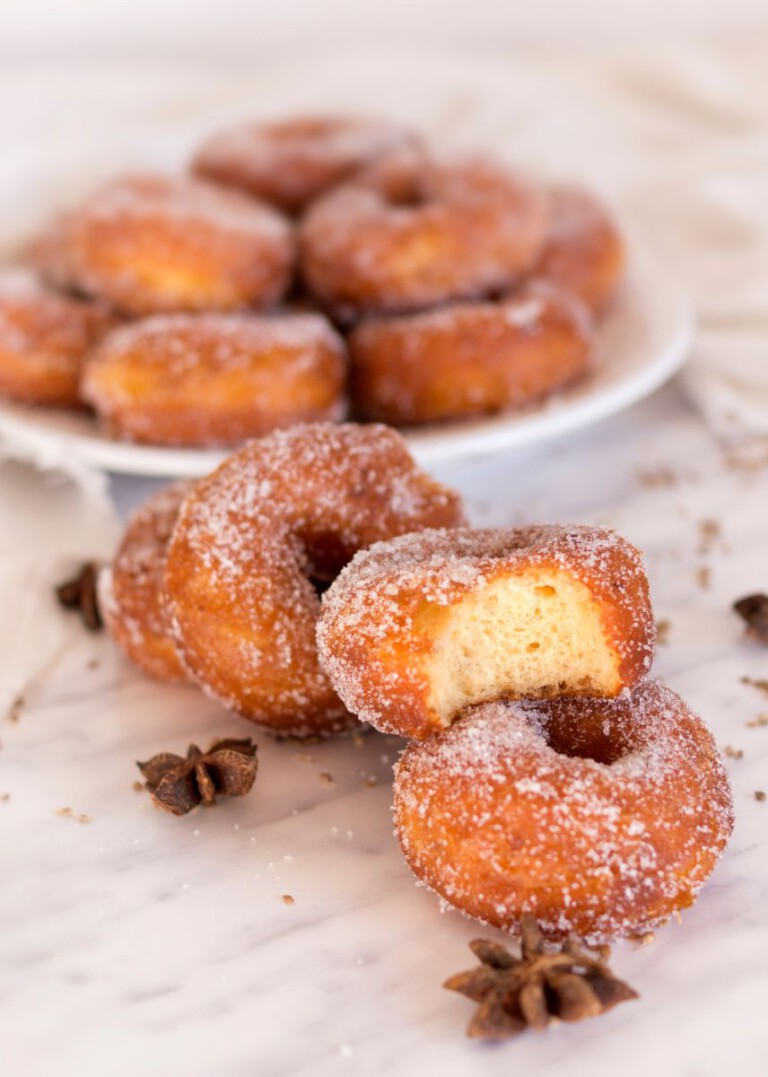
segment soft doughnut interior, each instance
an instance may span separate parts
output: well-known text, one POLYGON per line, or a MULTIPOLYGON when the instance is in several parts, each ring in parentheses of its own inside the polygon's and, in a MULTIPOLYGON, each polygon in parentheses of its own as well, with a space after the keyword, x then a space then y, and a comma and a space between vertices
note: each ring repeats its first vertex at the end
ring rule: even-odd
POLYGON ((566 572, 549 567, 497 579, 468 593, 462 600, 447 607, 430 604, 419 617, 422 626, 428 629, 432 644, 425 668, 431 688, 431 705, 445 726, 466 706, 503 696, 554 696, 566 690, 570 694, 613 695, 620 689, 619 656, 607 641, 599 605, 587 587, 566 572))

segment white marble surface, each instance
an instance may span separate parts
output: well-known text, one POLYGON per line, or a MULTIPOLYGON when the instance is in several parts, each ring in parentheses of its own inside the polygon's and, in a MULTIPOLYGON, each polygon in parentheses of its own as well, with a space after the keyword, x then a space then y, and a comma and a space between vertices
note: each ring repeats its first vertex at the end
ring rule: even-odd
MULTIPOLYGON (((146 794, 133 791, 136 758, 251 729, 190 689, 159 687, 129 667, 106 638, 89 636, 52 605, 49 588, 69 559, 110 549, 116 526, 96 479, 88 502, 76 490, 14 464, 0 467, 0 797, 0 1010, 0 1073, 20 1077, 219 1076, 526 1073, 581 1076, 762 1077, 768 1069, 767 804, 755 801, 754 790, 768 789, 768 728, 747 725, 768 710, 768 697, 740 679, 768 677, 768 650, 745 640, 729 604, 747 591, 768 590, 768 442, 755 442, 735 463, 673 387, 625 415, 544 449, 463 465, 440 475, 462 487, 477 525, 560 520, 611 523, 645 549, 659 618, 672 624, 656 670, 712 724, 719 742, 745 752, 729 760, 738 820, 730 847, 696 906, 644 948, 622 943, 613 964, 643 997, 595 1021, 493 1047, 464 1040, 471 1004, 439 987, 445 976, 470 964, 466 943, 482 929, 454 914, 440 915, 434 897, 413 885, 391 834, 388 775, 398 744, 379 736, 309 748, 275 744, 259 732, 261 774, 251 796, 177 820, 153 810, 146 794), (723 532, 702 545, 702 522, 716 519, 723 532), (4 712, 19 690, 26 698, 17 722, 4 712)), ((768 277, 766 43, 751 38, 737 48, 669 48, 641 57, 518 56, 500 71, 486 63, 442 65, 439 80, 418 60, 394 81, 388 60, 358 56, 322 98, 344 106, 364 86, 367 106, 414 117, 455 144, 483 143, 546 168, 594 181, 617 197, 692 291, 703 329, 692 372, 708 371, 717 393, 687 381, 713 425, 726 434, 765 434, 768 277)), ((282 75, 270 69, 172 72, 147 63, 141 76, 109 67, 9 67, 0 72, 0 107, 6 151, 27 168, 30 216, 2 222, 23 232, 55 192, 62 200, 78 191, 80 152, 105 144, 105 169, 152 151, 162 161, 170 126, 184 134, 254 107, 305 107, 317 97, 319 62, 282 75)), ((123 511, 143 498, 152 484, 117 479, 111 490, 123 511)), ((0 200, 8 195, 19 169, 0 170, 0 200)))
MULTIPOLYGON (((470 964, 466 942, 485 930, 453 913, 440 914, 435 898, 412 883, 391 833, 389 773, 399 742, 377 735, 308 748, 276 743, 188 688, 158 686, 129 667, 106 638, 90 636, 52 606, 44 614, 64 626, 67 642, 29 689, 18 721, 5 717, 1 726, 0 802, 0 1055, 3 1073, 18 1075, 202 1075, 487 1073, 530 1072, 546 1074, 702 1077, 764 1075, 768 1050, 765 1010, 768 957, 766 832, 768 804, 755 801, 754 790, 768 788, 768 728, 746 725, 768 709, 768 697, 740 680, 768 676, 768 650, 745 640, 729 603, 745 592, 768 587, 768 445, 756 445, 736 462, 715 444, 674 386, 626 415, 545 450, 478 463, 442 475, 464 490, 477 525, 558 519, 611 523, 645 549, 659 618, 670 620, 669 643, 660 649, 656 670, 712 724, 719 742, 744 750, 742 759, 729 759, 738 821, 731 845, 696 906, 644 948, 628 943, 615 947, 614 966, 643 996, 604 1018, 495 1046, 472 1043, 462 1036, 471 1004, 439 987, 444 977, 470 964), (152 808, 148 795, 133 789, 135 759, 225 734, 256 733, 261 759, 258 783, 250 795, 177 820, 152 808), (717 519, 723 534, 702 549, 702 520, 717 519), (87 822, 56 814, 62 807, 87 815, 87 822), (710 587, 703 589, 697 575, 703 566, 711 571, 710 587)), ((119 479, 114 492, 124 510, 144 496, 148 486, 119 479)), ((29 490, 44 481, 30 472, 25 483, 29 490)))

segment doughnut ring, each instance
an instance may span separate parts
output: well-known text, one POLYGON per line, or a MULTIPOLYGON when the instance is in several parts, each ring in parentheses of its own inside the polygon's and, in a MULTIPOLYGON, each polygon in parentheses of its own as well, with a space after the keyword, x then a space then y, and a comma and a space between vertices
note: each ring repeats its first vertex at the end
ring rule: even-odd
POLYGON ((381 426, 314 424, 277 431, 240 449, 198 485, 184 503, 167 551, 164 587, 172 634, 185 666, 204 689, 234 711, 275 730, 297 736, 330 733, 349 727, 353 720, 335 694, 318 661, 315 632, 321 602, 312 581, 329 581, 362 546, 423 527, 459 525, 463 517, 458 496, 430 479, 416 467, 397 433, 381 426))
POLYGON ((649 681, 613 699, 566 699, 486 703, 473 709, 441 736, 408 745, 397 764, 394 793, 396 831, 406 858, 414 873, 453 907, 490 924, 514 933, 524 912, 534 916, 545 934, 557 939, 573 934, 596 942, 643 933, 692 903, 726 844, 734 822, 729 781, 708 728, 671 690, 649 681))
POLYGON ((113 435, 123 439, 158 445, 202 446, 232 445, 298 421, 342 418, 347 365, 345 345, 323 316, 307 314, 264 315, 231 313, 159 315, 128 325, 108 335, 86 361, 81 391, 113 435))
POLYGON ((307 212, 299 231, 300 267, 305 282, 322 303, 343 320, 354 320, 365 313, 413 311, 456 298, 479 298, 507 290, 535 265, 543 249, 549 214, 547 199, 539 188, 498 164, 474 159, 442 164, 415 153, 400 153, 386 157, 353 180, 318 199, 307 212))
POLYGON ((588 368, 593 330, 588 312, 578 299, 542 281, 534 281, 500 302, 452 304, 434 311, 363 321, 347 337, 351 360, 351 401, 356 415, 397 425, 417 424, 493 413, 520 407, 540 399, 578 379, 588 368))
POLYGON ((167 545, 182 502, 193 488, 193 482, 181 481, 159 490, 146 501, 131 517, 112 563, 101 570, 98 582, 99 608, 109 633, 130 659, 152 677, 168 681, 187 679, 169 631, 162 600, 162 582, 167 545))
POLYGON ((625 266, 625 252, 624 243, 616 225, 608 211, 596 197, 576 187, 558 186, 549 190, 552 219, 543 255, 535 273, 577 296, 596 314, 604 312, 614 297, 625 266))
POLYGON ((234 192, 194 179, 135 174, 111 181, 90 197, 80 208, 63 215, 45 242, 39 242, 35 256, 45 275, 56 283, 102 299, 128 314, 139 315, 170 311, 220 310, 273 306, 287 290, 295 251, 290 224, 272 208, 234 192))
POLYGON ((324 596, 318 639, 321 659, 333 685, 348 709, 381 731, 421 739, 443 729, 467 706, 503 697, 614 696, 639 681, 651 666, 655 633, 647 580, 637 550, 609 529, 591 527, 540 526, 501 530, 426 531, 381 543, 356 555, 324 596))
POLYGON ((193 161, 192 170, 201 177, 242 191, 271 203, 291 214, 299 213, 307 204, 329 188, 345 180, 383 154, 417 142, 416 136, 406 129, 389 121, 351 116, 304 116, 281 121, 246 124, 214 135, 203 144, 193 161))
POLYGON ((45 286, 33 272, 21 268, 0 271, 0 395, 27 404, 78 409, 84 407, 80 395, 80 377, 86 351, 115 323, 113 318, 100 304, 59 294, 45 286))

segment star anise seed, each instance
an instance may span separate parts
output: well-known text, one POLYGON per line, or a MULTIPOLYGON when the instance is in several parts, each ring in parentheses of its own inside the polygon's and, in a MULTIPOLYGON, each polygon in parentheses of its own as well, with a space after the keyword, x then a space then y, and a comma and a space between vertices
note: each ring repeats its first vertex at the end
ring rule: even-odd
POLYGON ((185 757, 170 753, 160 753, 146 762, 137 763, 155 805, 178 815, 184 815, 201 804, 214 805, 217 796, 238 796, 246 794, 253 787, 258 767, 257 748, 250 738, 238 740, 232 738, 213 742, 204 753, 194 744, 190 745, 185 757))
POLYGON ((489 940, 474 940, 469 947, 482 963, 478 968, 452 976, 443 984, 446 988, 457 991, 479 1004, 467 1031, 470 1037, 503 1038, 517 1035, 527 1027, 542 1031, 555 1019, 574 1021, 602 1014, 621 1002, 638 997, 632 988, 614 977, 607 965, 607 952, 585 950, 573 939, 567 940, 559 949, 546 942, 534 918, 527 914, 521 920, 520 957, 516 957, 499 944, 489 940))
POLYGON ((745 597, 735 602, 732 609, 743 618, 747 625, 746 634, 768 645, 768 596, 764 594, 754 594, 745 597))
POLYGON ((82 566, 75 576, 57 586, 55 592, 58 602, 64 609, 75 610, 79 613, 86 628, 90 631, 97 631, 102 628, 103 623, 98 604, 97 593, 98 566, 94 563, 89 561, 82 566))

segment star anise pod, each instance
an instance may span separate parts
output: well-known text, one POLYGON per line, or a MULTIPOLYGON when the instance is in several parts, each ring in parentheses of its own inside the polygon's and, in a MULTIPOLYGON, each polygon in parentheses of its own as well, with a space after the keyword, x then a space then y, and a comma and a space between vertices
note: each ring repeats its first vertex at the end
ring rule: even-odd
POLYGON ((184 757, 171 753, 160 753, 144 763, 136 762, 156 805, 177 815, 184 815, 200 804, 213 805, 217 796, 238 796, 246 794, 254 784, 258 765, 256 745, 248 739, 227 739, 216 741, 204 752, 192 743, 184 757))
POLYGON ((746 631, 748 635, 763 643, 768 644, 768 596, 764 594, 754 594, 745 597, 735 602, 732 609, 743 618, 747 626, 746 631))
POLYGON ((97 631, 102 628, 103 624, 97 601, 97 586, 98 566, 93 562, 86 562, 74 577, 62 583, 55 588, 55 594, 60 605, 65 609, 78 611, 86 628, 91 631, 97 631))
POLYGON ((470 943, 470 948, 481 963, 479 967, 453 976, 444 983, 444 987, 457 991, 479 1004, 467 1030, 468 1037, 501 1038, 517 1035, 528 1027, 542 1031, 555 1019, 575 1021, 601 1014, 621 1002, 639 997, 633 989, 613 976, 601 954, 583 949, 575 941, 569 940, 558 949, 546 944, 534 918, 526 914, 521 921, 521 952, 518 958, 494 941, 479 939, 470 943))

